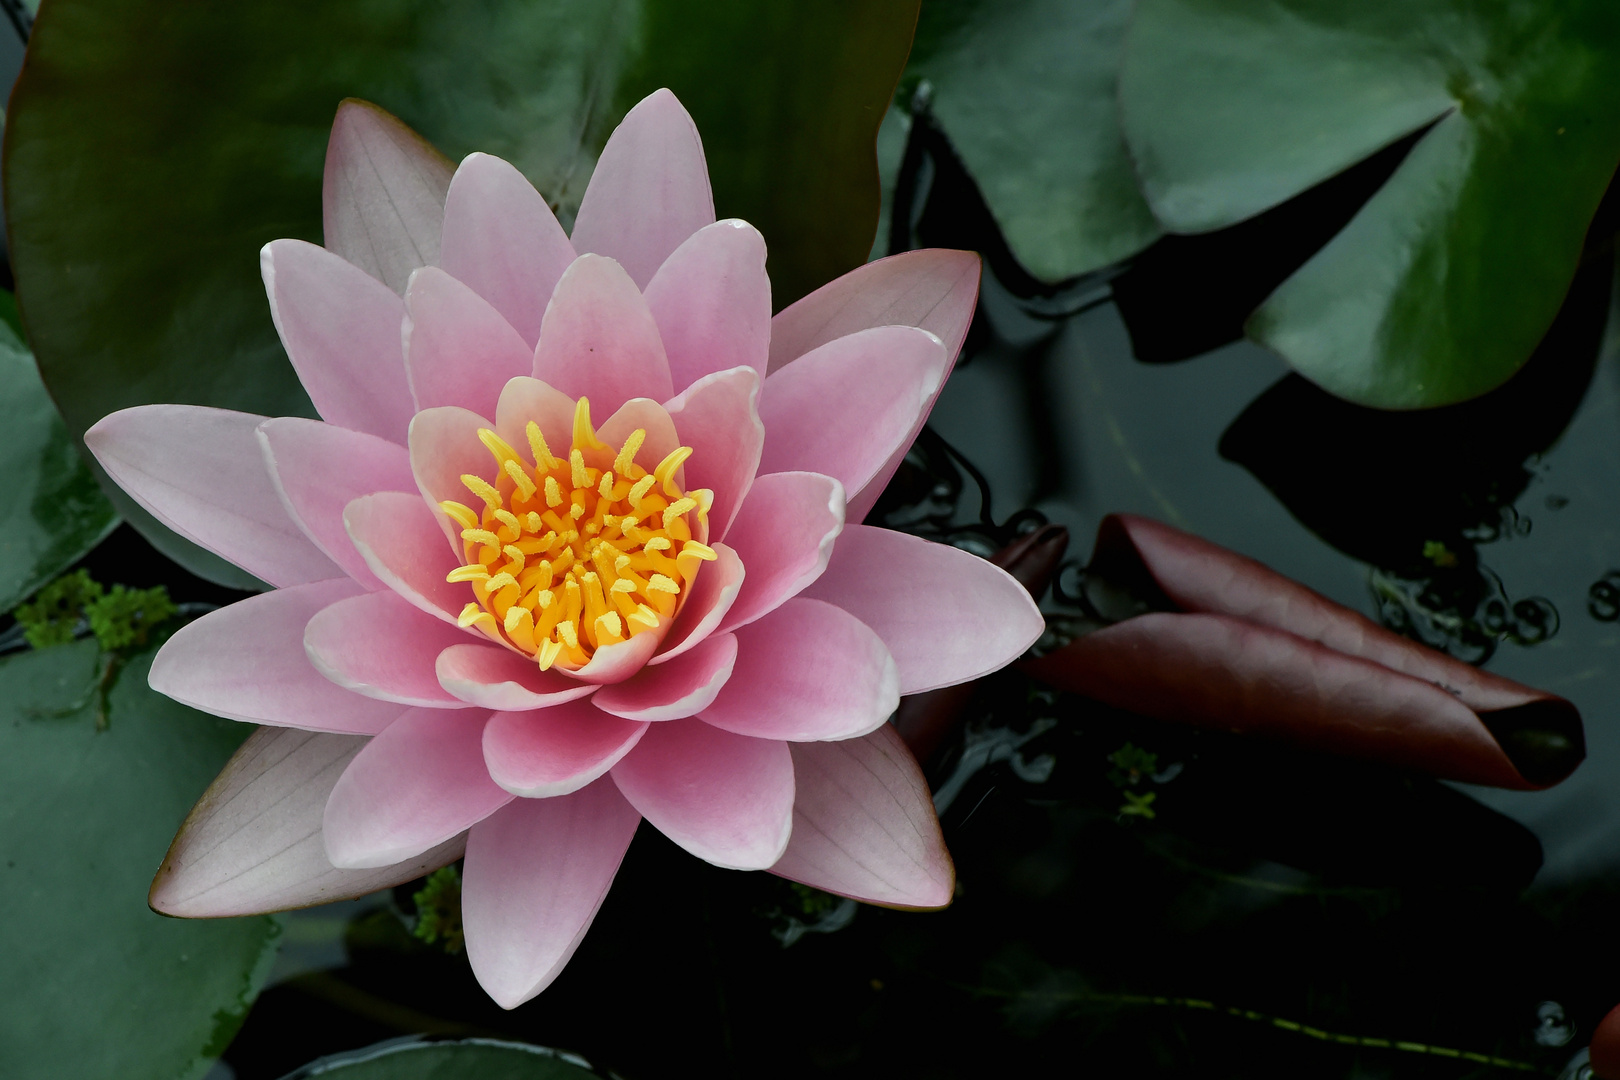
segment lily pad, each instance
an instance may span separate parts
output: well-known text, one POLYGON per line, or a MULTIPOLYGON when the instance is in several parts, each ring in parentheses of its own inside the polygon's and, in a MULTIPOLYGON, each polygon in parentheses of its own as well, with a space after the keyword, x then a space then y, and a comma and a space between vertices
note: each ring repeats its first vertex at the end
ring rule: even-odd
POLYGON ((598 1075, 580 1059, 543 1047, 487 1039, 431 1043, 407 1039, 393 1041, 319 1060, 292 1073, 286 1080, 313 1080, 317 1077, 329 1077, 333 1080, 458 1080, 472 1076, 484 1080, 594 1080, 598 1075))
POLYGON ((100 490, 42 383, 32 356, 6 316, 16 312, 10 294, 0 293, 0 475, 7 477, 7 498, 0 506, 0 613, 8 611, 94 548, 118 523, 116 512, 100 490))
POLYGON ((1012 252, 1031 276, 1055 283, 1134 255, 1158 237, 1161 231, 1137 187, 1119 124, 1115 89, 1132 0, 931 0, 923 5, 908 73, 933 84, 929 107, 977 183, 1012 252))
MULTIPOLYGON (((7 110, 4 168, 11 249, 24 317, 45 378, 75 437, 109 411, 145 402, 185 402, 274 414, 312 414, 273 330, 257 267, 259 246, 279 236, 321 240, 321 176, 328 131, 341 98, 364 97, 397 114, 454 159, 480 149, 514 161, 570 222, 601 145, 626 109, 647 92, 668 84, 691 110, 705 139, 718 213, 754 221, 771 244, 770 268, 778 307, 866 260, 880 207, 874 138, 909 49, 918 0, 681 4, 668 0, 453 3, 389 0, 357 5, 261 1, 173 8, 158 20, 142 0, 54 0, 35 25, 26 68, 7 110)), ((118 507, 159 547, 205 577, 250 588, 242 573, 173 536, 115 492, 118 507)))
POLYGON ((279 930, 270 918, 192 921, 163 918, 146 907, 147 890, 169 840, 194 799, 248 731, 247 726, 194 712, 154 693, 145 686, 151 652, 132 659, 110 691, 109 728, 96 731, 96 688, 104 670, 98 648, 89 641, 0 658, 0 875, 8 906, 0 940, 0 1075, 21 1080, 85 1077, 163 1080, 201 1076, 232 1038, 269 971, 279 930))
POLYGON ((1391 177, 1339 234, 1277 289, 1249 320, 1248 335, 1280 352, 1301 373, 1339 397, 1380 408, 1420 408, 1466 400, 1498 386, 1519 369, 1550 325, 1576 271, 1589 223, 1620 158, 1620 8, 1603 0, 1477 4, 1448 0, 1348 4, 1317 0, 1141 0, 1130 28, 1120 87, 1125 133, 1152 211, 1171 232, 1199 232, 1222 228, 1274 206, 1406 136, 1423 132, 1391 177))

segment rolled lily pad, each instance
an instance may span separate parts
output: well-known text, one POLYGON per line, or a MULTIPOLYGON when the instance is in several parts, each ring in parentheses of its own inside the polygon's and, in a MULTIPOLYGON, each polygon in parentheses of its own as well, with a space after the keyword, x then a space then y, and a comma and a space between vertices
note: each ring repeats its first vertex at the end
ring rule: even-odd
MULTIPOLYGON (((0 612, 6 612, 86 554, 115 528, 119 519, 76 448, 56 408, 42 384, 32 356, 8 320, 0 319, 0 475, 7 476, 7 499, 0 506, 0 612)), ((0 293, 0 315, 13 306, 11 295, 0 293)))
POLYGON ((449 1042, 393 1041, 319 1060, 290 1074, 285 1080, 313 1080, 317 1077, 329 1077, 333 1080, 458 1080, 475 1077, 479 1080, 595 1080, 598 1074, 579 1058, 543 1047, 486 1039, 449 1042))
MULTIPOLYGON (((35 25, 26 68, 6 113, 5 192, 11 251, 25 320, 46 380, 75 436, 114 409, 153 401, 203 404, 267 414, 312 414, 274 333, 259 273, 258 248, 279 236, 321 241, 321 177, 329 128, 340 100, 359 96, 391 110, 455 160, 476 149, 498 154, 521 167, 570 223, 602 142, 630 104, 664 84, 683 98, 704 136, 718 213, 749 219, 766 235, 777 307, 865 261, 880 210, 875 136, 911 43, 918 0, 683 4, 654 0, 605 5, 584 0, 440 5, 417 0, 383 0, 363 6, 262 1, 174 8, 158 21, 139 0, 54 0, 35 25)), ((206 578, 252 588, 242 573, 176 537, 115 492, 116 505, 158 546, 206 578)))
POLYGON ((931 110, 979 187, 1012 252, 1031 276, 1056 283, 1133 255, 1156 239, 1161 231, 1137 187, 1119 125, 1115 89, 1131 0, 929 0, 923 7, 908 73, 932 83, 931 110))
POLYGON ((1589 223, 1620 158, 1620 8, 1601 0, 1480 5, 1451 0, 1346 4, 1323 0, 1141 0, 1130 29, 1119 88, 1125 133, 1152 211, 1171 232, 1200 232, 1222 228, 1272 207, 1414 132, 1423 132, 1391 177, 1340 233, 1276 290, 1249 320, 1249 336, 1279 351, 1301 373, 1339 397, 1380 408, 1420 408, 1462 401, 1497 387, 1520 368, 1551 323, 1574 276, 1589 223))
POLYGON ((104 667, 93 641, 0 658, 0 876, 8 906, 0 935, 0 1074, 11 1080, 112 1077, 128 1080, 171 1080, 201 1076, 232 1038, 264 980, 275 952, 278 926, 268 917, 195 921, 163 918, 147 908, 147 887, 175 828, 190 805, 248 730, 246 726, 194 712, 154 693, 145 686, 151 652, 132 658, 110 691, 107 730, 96 731, 96 692, 104 667))

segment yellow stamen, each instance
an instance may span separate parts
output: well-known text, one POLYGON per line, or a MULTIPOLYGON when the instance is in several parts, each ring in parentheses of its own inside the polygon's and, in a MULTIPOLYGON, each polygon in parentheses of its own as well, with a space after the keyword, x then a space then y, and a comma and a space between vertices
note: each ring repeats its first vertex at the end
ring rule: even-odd
POLYGON ((479 516, 470 508, 458 502, 446 500, 439 503, 439 508, 464 528, 477 528, 482 524, 479 516))

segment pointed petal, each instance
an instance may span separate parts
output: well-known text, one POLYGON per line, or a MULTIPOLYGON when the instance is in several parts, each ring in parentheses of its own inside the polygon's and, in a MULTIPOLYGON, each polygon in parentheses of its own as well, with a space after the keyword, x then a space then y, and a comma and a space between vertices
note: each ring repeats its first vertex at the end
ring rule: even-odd
MULTIPOLYGON (((671 452, 681 446, 673 420, 664 406, 648 398, 631 398, 602 424, 597 433, 600 440, 614 449, 621 448, 632 432, 638 429, 646 432, 642 447, 635 457, 636 462, 650 471, 671 452)), ((687 487, 702 486, 687 484, 684 466, 675 473, 676 482, 687 487)))
POLYGON ((463 914, 468 958, 481 985, 501 1007, 511 1009, 534 997, 554 980, 578 947, 608 892, 640 819, 611 782, 603 781, 559 799, 518 799, 476 826, 469 835, 463 881, 463 914))
POLYGON ((384 439, 333 425, 302 418, 286 417, 263 421, 256 431, 265 462, 283 506, 309 539, 355 580, 374 590, 384 588, 354 548, 341 517, 348 503, 359 496, 379 491, 415 492, 416 486, 405 447, 384 439))
POLYGON ((576 252, 605 255, 620 261, 640 289, 646 287, 660 266, 692 233, 716 220, 701 138, 689 114, 669 90, 659 89, 632 108, 606 142, 581 202, 571 239, 576 252))
POLYGON ((322 418, 331 423, 402 443, 414 408, 407 382, 400 334, 405 309, 398 295, 356 267, 327 250, 302 241, 282 239, 269 243, 261 251, 261 271, 277 331, 300 380, 322 418))
POLYGON ((595 415, 607 415, 635 396, 664 401, 673 396, 670 370, 655 322, 636 283, 616 261, 595 254, 579 257, 562 276, 546 310, 534 359, 534 376, 575 399, 588 396, 595 415))
POLYGON ((431 514, 448 543, 446 550, 458 563, 462 549, 459 537, 462 527, 438 507, 444 501, 455 501, 481 512, 482 504, 462 482, 461 476, 469 473, 490 481, 494 476, 494 459, 477 435, 480 428, 495 428, 494 424, 480 414, 454 405, 424 409, 412 419, 409 436, 409 450, 412 469, 418 489, 427 502, 431 514))
POLYGON ((661 643, 662 635, 650 630, 629 639, 596 649, 586 665, 565 674, 582 682, 598 685, 616 684, 629 678, 645 667, 661 643))
POLYGON ((763 618, 737 631, 738 655, 732 677, 700 718, 705 722, 740 735, 797 742, 847 739, 866 734, 883 724, 899 705, 900 681, 896 666, 880 638, 861 621, 838 607, 815 600, 794 597, 763 618))
POLYGON ((486 299, 527 343, 530 356, 539 335, 541 317, 559 278, 577 254, 544 198, 515 167, 500 158, 475 152, 464 159, 451 180, 445 206, 438 266, 486 299))
POLYGON ((325 677, 337 685, 366 697, 418 707, 460 709, 468 704, 443 690, 435 673, 435 660, 443 650, 468 643, 471 634, 417 609, 392 591, 384 590, 334 602, 310 619, 302 639, 311 664, 325 677))
POLYGON ((710 704, 730 677, 737 652, 737 642, 732 634, 713 636, 668 664, 646 668, 630 679, 601 689, 591 700, 596 707, 614 715, 637 721, 667 721, 695 715, 710 704))
POLYGON ((526 375, 509 380, 500 393, 497 406, 495 429, 508 443, 521 450, 528 450, 526 426, 531 420, 538 425, 553 452, 560 454, 571 444, 576 400, 543 382, 526 375))
POLYGON ((764 378, 771 334, 771 296, 764 239, 752 225, 736 219, 725 219, 696 231, 673 252, 646 286, 645 297, 660 331, 675 388, 684 388, 706 375, 740 366, 752 367, 764 378))
POLYGON ((328 798, 323 815, 323 838, 328 859, 342 869, 367 869, 397 864, 449 841, 509 802, 513 796, 493 783, 485 767, 480 744, 486 713, 413 709, 365 745, 345 769, 328 798))
POLYGON ((661 651, 647 662, 651 665, 663 664, 698 646, 715 631, 734 603, 745 577, 743 564, 734 551, 725 544, 715 543, 710 545, 719 558, 703 567, 674 622, 661 644, 661 651))
POLYGON ((792 836, 786 854, 770 869, 779 875, 828 892, 879 905, 915 909, 935 909, 949 904, 955 889, 954 867, 943 840, 925 780, 913 757, 891 727, 883 726, 863 738, 834 742, 791 744, 797 789, 792 836))
POLYGON ((851 500, 870 483, 896 450, 904 451, 943 380, 948 358, 938 338, 925 331, 907 327, 882 327, 842 337, 812 352, 768 378, 762 390, 759 411, 767 432, 759 472, 807 471, 824 473, 842 482, 851 500))
POLYGON ((454 171, 452 163, 400 120, 374 104, 351 98, 341 103, 335 117, 326 155, 323 189, 325 246, 399 293, 404 291, 411 270, 437 261, 446 194, 454 171))
POLYGON ((154 690, 191 707, 233 720, 319 731, 362 734, 376 734, 405 711, 404 707, 356 695, 323 677, 311 664, 304 650, 305 627, 324 607, 362 593, 362 587, 344 577, 265 593, 216 610, 184 626, 166 641, 153 661, 148 682, 154 690))
POLYGON ((848 524, 836 543, 826 572, 801 594, 838 605, 868 625, 883 639, 899 668, 902 694, 913 694, 974 679, 1005 666, 1031 646, 1044 629, 1044 620, 1027 591, 1003 569, 960 549, 884 529, 848 524))
POLYGON ((413 272, 405 293, 403 337, 409 383, 417 410, 449 405, 487 413, 510 378, 527 375, 532 367, 532 349, 503 316, 476 292, 441 269, 429 266, 413 272))
POLYGON ((693 854, 719 866, 736 869, 761 869, 773 865, 783 854, 791 832, 794 783, 792 763, 786 743, 737 736, 691 718, 650 725, 634 751, 612 769, 612 778, 631 805, 669 838, 693 854))
POLYGON ((715 497, 709 514, 712 538, 723 541, 739 506, 745 498, 758 469, 766 431, 758 413, 759 375, 750 368, 736 368, 703 376, 668 404, 682 444, 693 448, 693 456, 685 464, 685 484, 690 488, 709 488, 715 497))
POLYGON ((327 798, 348 764, 369 741, 363 737, 311 733, 281 728, 262 728, 247 739, 187 817, 153 882, 149 902, 156 911, 175 916, 208 918, 263 913, 351 899, 409 881, 460 858, 466 838, 459 836, 417 857, 389 867, 361 871, 336 869, 326 857, 320 829, 327 798))
POLYGON ((759 618, 797 594, 824 572, 843 523, 843 488, 837 481, 818 473, 788 472, 760 476, 754 483, 726 537, 749 572, 719 632, 735 629, 759 618))
POLYGON ((555 670, 541 672, 533 660, 500 646, 480 644, 457 644, 438 654, 435 669, 440 685, 457 699, 492 710, 515 712, 545 708, 590 695, 597 688, 592 684, 582 683, 555 670))
POLYGON ((103 418, 85 433, 86 445, 114 481, 166 526, 272 585, 284 587, 340 577, 343 571, 306 537, 281 503, 254 432, 264 416, 188 405, 148 405, 122 410, 103 418))
POLYGON ((576 701, 532 711, 495 713, 483 733, 483 753, 491 778, 506 790, 530 798, 551 798, 579 790, 607 772, 636 745, 649 725, 606 715, 586 701, 576 701))
POLYGON ((420 496, 385 491, 356 499, 345 509, 344 522, 352 541, 372 572, 387 586, 419 609, 452 624, 472 596, 470 585, 446 582, 445 576, 459 564, 443 540, 437 512, 428 508, 420 496))

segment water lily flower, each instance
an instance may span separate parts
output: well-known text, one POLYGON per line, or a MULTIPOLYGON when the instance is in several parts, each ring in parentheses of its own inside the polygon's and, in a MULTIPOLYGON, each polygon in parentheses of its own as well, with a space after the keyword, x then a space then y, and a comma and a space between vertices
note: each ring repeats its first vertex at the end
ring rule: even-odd
POLYGON ((150 670, 152 687, 200 710, 262 725, 188 819, 152 889, 153 907, 175 915, 214 916, 301 906, 404 881, 464 854, 465 947, 482 986, 506 1008, 533 997, 556 977, 588 929, 642 818, 694 855, 726 868, 760 869, 867 902, 922 909, 949 903, 954 875, 917 766, 886 722, 902 695, 967 681, 1011 662, 1042 630, 1029 595, 999 567, 947 546, 859 524, 917 433, 961 345, 977 294, 978 261, 971 253, 925 250, 866 265, 772 316, 764 239, 742 220, 716 220, 702 147, 694 122, 668 90, 638 103, 607 141, 568 235, 535 189, 506 161, 475 153, 454 168, 400 122, 368 103, 345 102, 334 123, 324 181, 326 247, 280 239, 262 249, 262 269, 276 329, 322 421, 159 403, 111 414, 85 440, 112 478, 166 525, 275 587, 194 621, 167 641, 150 670))

